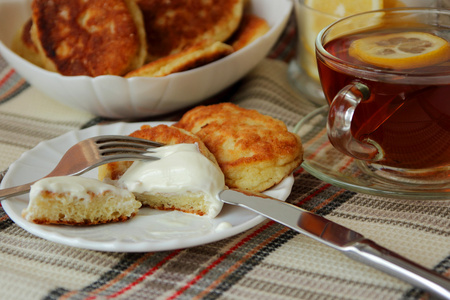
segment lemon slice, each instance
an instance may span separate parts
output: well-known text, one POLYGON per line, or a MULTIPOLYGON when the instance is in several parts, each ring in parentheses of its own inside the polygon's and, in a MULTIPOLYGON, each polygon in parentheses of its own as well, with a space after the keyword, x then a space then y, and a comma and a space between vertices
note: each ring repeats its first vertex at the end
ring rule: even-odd
POLYGON ((380 67, 396 69, 407 69, 424 67, 446 61, 450 56, 450 45, 448 41, 432 34, 421 32, 404 32, 400 33, 396 33, 363 38, 356 40, 350 45, 349 54, 354 57, 364 62, 380 67))

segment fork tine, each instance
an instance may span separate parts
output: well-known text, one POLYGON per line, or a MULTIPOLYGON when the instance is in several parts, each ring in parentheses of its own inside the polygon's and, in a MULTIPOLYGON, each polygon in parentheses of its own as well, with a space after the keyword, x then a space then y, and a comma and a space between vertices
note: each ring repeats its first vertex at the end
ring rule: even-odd
POLYGON ((125 146, 120 146, 108 148, 99 148, 99 152, 102 156, 109 155, 133 153, 135 154, 156 153, 153 151, 149 150, 149 148, 147 147, 138 148, 134 147, 127 147, 127 145, 123 145, 125 146))
POLYGON ((102 136, 94 137, 94 141, 99 145, 104 146, 111 146, 115 143, 119 143, 121 142, 125 143, 129 146, 132 145, 137 146, 158 147, 164 146, 164 144, 144 139, 134 137, 118 135, 106 135, 102 136))
POLYGON ((101 158, 103 159, 98 165, 104 164, 110 162, 120 161, 141 160, 152 161, 159 160, 159 158, 150 155, 146 155, 142 153, 137 153, 127 152, 125 153, 115 153, 104 156, 101 158))
POLYGON ((148 161, 154 161, 159 160, 159 158, 152 156, 147 155, 138 153, 117 153, 119 154, 115 154, 104 156, 102 156, 102 159, 93 164, 88 168, 79 173, 73 175, 78 175, 85 172, 86 171, 102 165, 105 164, 113 162, 124 161, 133 161, 137 160, 148 161))
POLYGON ((143 139, 126 136, 112 135, 108 136, 101 136, 94 138, 100 154, 103 156, 108 155, 122 154, 129 153, 154 153, 149 149, 157 147, 162 146, 162 144, 155 142, 143 139))
POLYGON ((98 149, 107 151, 110 150, 114 151, 120 148, 132 150, 146 151, 150 151, 156 147, 150 147, 147 145, 138 144, 134 144, 126 142, 105 142, 107 143, 97 144, 98 148, 98 149))

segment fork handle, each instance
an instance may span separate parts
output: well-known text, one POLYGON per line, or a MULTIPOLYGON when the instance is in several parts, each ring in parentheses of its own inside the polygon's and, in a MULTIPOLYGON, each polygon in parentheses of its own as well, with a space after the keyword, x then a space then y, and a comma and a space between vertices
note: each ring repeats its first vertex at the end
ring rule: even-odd
POLYGON ((9 188, 1 189, 0 192, 0 201, 3 200, 7 199, 7 198, 21 195, 26 193, 30 191, 31 185, 34 183, 28 183, 26 184, 9 188))

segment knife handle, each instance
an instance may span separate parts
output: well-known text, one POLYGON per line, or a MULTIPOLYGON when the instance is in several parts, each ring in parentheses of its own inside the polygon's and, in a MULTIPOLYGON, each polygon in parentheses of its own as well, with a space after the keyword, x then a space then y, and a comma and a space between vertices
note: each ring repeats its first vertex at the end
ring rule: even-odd
POLYGON ((401 256, 379 245, 373 241, 368 239, 359 241, 343 250, 344 254, 350 258, 366 264, 386 273, 403 280, 415 286, 432 293, 444 299, 450 299, 450 280, 440 275, 439 274, 401 256))

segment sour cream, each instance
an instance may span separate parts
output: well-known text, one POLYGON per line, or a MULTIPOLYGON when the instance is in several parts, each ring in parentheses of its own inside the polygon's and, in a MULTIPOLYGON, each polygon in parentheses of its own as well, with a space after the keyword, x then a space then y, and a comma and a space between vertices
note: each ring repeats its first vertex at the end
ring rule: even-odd
POLYGON ((223 173, 217 165, 201 154, 196 144, 176 144, 153 149, 150 155, 159 158, 159 160, 151 161, 135 161, 122 176, 118 181, 118 185, 134 193, 142 193, 153 194, 157 193, 172 194, 182 194, 188 192, 196 193, 200 192, 204 194, 204 198, 208 205, 209 209, 207 216, 212 218, 218 215, 222 208, 223 204, 218 198, 218 193, 225 188, 225 181, 223 173))

